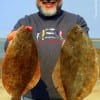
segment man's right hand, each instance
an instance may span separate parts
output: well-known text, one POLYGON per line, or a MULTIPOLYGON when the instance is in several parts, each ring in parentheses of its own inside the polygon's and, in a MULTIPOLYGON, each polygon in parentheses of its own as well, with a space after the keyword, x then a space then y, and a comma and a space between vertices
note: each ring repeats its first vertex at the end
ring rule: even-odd
MULTIPOLYGON (((13 31, 9 33, 7 39, 9 42, 14 39, 15 36, 17 32, 17 30, 15 31, 13 31)), ((26 26, 26 28, 25 29, 29 31, 32 31, 32 27, 30 26, 26 26)))
POLYGON ((13 31, 9 33, 7 37, 7 39, 5 43, 4 47, 5 53, 6 51, 6 50, 9 44, 14 38, 16 34, 17 31, 13 31))
POLYGON ((8 34, 7 40, 10 42, 12 39, 13 41, 14 36, 15 38, 16 32, 17 31, 12 31, 12 32, 8 34))

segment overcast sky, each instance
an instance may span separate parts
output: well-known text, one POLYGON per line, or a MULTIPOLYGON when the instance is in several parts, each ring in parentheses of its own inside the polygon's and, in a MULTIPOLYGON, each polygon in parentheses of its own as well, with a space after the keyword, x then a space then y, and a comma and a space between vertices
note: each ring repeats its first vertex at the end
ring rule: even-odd
MULTIPOLYGON (((18 20, 19 18, 23 17, 27 14, 28 15, 37 11, 38 11, 36 7, 36 0, 0 0, 1 1, 0 4, 0 14, 1 12, 0 17, 0 37, 7 37, 8 33, 10 32, 14 25, 18 20)), ((74 12, 73 13, 81 15, 86 21, 90 29, 89 34, 90 37, 93 38, 100 38, 100 33, 99 28, 100 30, 100 0, 63 0, 63 9, 70 12, 74 12)))

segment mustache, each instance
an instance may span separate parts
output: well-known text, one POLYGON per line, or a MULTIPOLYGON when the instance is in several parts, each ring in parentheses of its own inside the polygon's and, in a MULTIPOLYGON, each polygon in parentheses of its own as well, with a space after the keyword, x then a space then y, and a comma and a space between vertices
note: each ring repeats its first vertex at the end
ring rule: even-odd
POLYGON ((56 0, 40 0, 41 2, 46 3, 54 3, 58 1, 56 0))

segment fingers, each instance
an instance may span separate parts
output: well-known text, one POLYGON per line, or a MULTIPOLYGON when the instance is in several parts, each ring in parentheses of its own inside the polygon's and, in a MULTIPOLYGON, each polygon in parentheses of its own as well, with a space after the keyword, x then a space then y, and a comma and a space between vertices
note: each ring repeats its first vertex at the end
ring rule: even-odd
POLYGON ((14 40, 13 39, 16 34, 16 31, 12 31, 14 32, 9 33, 8 38, 7 36, 8 41, 14 40))
POLYGON ((26 26, 26 29, 31 32, 32 31, 32 27, 30 26, 26 26))
MULTIPOLYGON (((15 31, 10 32, 7 38, 9 42, 10 41, 13 40, 14 36, 15 37, 17 30, 15 31)), ((26 29, 27 30, 31 32, 32 31, 32 27, 30 26, 27 26, 25 27, 26 29)))
POLYGON ((62 48, 65 42, 65 40, 63 40, 62 44, 62 48))

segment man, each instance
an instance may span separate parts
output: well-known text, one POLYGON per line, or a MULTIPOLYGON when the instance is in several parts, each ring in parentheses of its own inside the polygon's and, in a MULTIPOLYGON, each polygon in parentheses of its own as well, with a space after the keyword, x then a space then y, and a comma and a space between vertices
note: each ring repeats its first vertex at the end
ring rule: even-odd
MULTIPOLYGON (((15 30, 19 27, 24 24, 25 25, 32 26, 33 28, 33 38, 35 39, 38 51, 38 55, 39 55, 41 71, 42 75, 41 74, 41 79, 35 88, 34 88, 25 95, 23 100, 27 100, 24 98, 26 97, 31 99, 26 99, 29 100, 60 100, 62 99, 54 87, 52 80, 52 73, 53 69, 56 64, 57 60, 59 56, 62 44, 67 35, 67 32, 71 29, 73 25, 78 24, 82 27, 87 34, 88 34, 88 30, 89 30, 85 21, 81 16, 70 13, 65 11, 61 9, 62 5, 62 0, 36 0, 37 4, 37 9, 38 7, 39 12, 30 15, 26 15, 23 19, 22 17, 16 24, 13 29, 13 32, 10 33, 10 35, 14 34, 14 36, 16 32, 15 30)), ((9 43, 8 39, 6 43, 9 43)), ((7 46, 6 44, 5 49, 7 46)))

